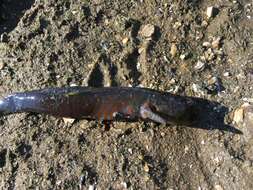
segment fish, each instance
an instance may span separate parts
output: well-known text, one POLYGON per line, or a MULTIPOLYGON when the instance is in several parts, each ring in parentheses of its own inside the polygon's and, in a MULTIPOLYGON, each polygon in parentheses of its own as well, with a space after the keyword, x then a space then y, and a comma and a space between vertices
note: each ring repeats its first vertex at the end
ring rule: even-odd
POLYGON ((27 112, 51 115, 57 117, 61 117, 92 120, 105 121, 119 121, 130 122, 143 121, 152 122, 160 124, 180 124, 191 125, 194 121, 196 116, 195 111, 196 103, 189 97, 176 95, 170 93, 146 88, 132 87, 86 87, 76 86, 74 87, 51 88, 22 92, 14 93, 7 96, 0 100, 0 116, 18 113, 27 112))

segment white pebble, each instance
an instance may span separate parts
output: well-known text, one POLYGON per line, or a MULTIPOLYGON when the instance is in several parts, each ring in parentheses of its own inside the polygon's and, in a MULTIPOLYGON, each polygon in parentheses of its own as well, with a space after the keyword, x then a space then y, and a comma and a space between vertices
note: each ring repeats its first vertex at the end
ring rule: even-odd
POLYGON ((200 70, 200 71, 204 70, 205 66, 205 63, 201 61, 198 61, 194 67, 195 70, 200 70))
POLYGON ((215 13, 214 14, 215 10, 215 7, 211 6, 209 8, 208 6, 206 13, 208 18, 209 18, 213 17, 215 13))

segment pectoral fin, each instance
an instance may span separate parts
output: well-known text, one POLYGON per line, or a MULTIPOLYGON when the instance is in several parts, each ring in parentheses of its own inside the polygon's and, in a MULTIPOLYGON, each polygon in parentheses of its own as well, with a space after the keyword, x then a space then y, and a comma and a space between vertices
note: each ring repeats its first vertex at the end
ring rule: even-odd
POLYGON ((162 117, 155 113, 146 105, 142 105, 140 108, 140 114, 143 119, 150 119, 150 120, 155 122, 158 123, 162 124, 166 124, 166 120, 162 118, 162 117))

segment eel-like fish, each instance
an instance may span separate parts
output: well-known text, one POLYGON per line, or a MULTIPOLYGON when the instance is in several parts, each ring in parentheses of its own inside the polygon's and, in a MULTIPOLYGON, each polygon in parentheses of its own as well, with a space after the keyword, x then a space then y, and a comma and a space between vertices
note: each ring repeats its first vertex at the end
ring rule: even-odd
POLYGON ((116 87, 104 87, 100 88, 84 87, 69 87, 65 88, 51 88, 18 93, 14 93, 0 100, 0 115, 5 115, 23 112, 30 112, 47 114, 55 116, 73 118, 106 121, 136 121, 140 120, 147 121, 152 121, 158 123, 164 124, 168 123, 173 124, 191 124, 194 119, 194 111, 195 103, 191 98, 153 90, 144 88, 116 87))

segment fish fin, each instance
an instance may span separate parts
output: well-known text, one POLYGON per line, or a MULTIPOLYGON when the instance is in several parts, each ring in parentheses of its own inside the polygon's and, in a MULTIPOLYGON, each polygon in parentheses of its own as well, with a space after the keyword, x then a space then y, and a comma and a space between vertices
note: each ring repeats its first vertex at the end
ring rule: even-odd
POLYGON ((109 131, 111 127, 112 123, 109 121, 103 120, 101 123, 104 129, 104 131, 109 131))
POLYGON ((154 122, 162 124, 166 124, 167 123, 165 119, 160 116, 152 111, 149 107, 150 106, 144 105, 143 104, 140 108, 140 114, 143 119, 149 119, 154 122))

